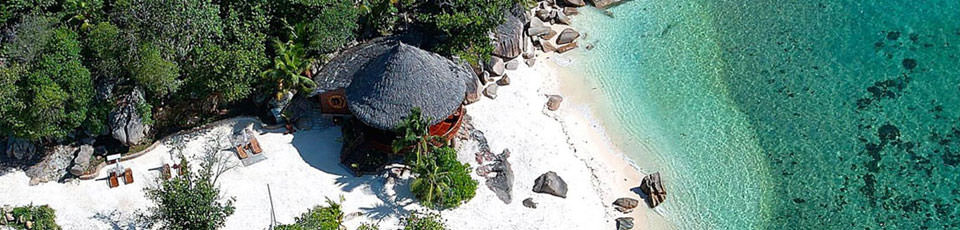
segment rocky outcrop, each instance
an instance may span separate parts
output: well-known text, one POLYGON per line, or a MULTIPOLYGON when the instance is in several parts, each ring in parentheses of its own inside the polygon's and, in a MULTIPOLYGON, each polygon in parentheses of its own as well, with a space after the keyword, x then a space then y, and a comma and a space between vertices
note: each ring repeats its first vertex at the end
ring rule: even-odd
POLYGON ((617 230, 629 230, 633 229, 634 225, 634 218, 630 217, 622 217, 616 219, 617 230))
POLYGON ((573 42, 578 38, 580 37, 580 33, 571 28, 567 28, 560 32, 559 36, 556 41, 556 44, 561 45, 567 44, 573 42))
POLYGON ((564 180, 560 177, 553 171, 548 172, 543 174, 536 179, 533 189, 533 192, 550 194, 562 198, 566 198, 567 189, 567 185, 564 180))
POLYGON ((632 212, 634 208, 638 206, 639 202, 638 200, 631 198, 624 197, 622 198, 618 198, 618 199, 614 201, 613 206, 614 204, 616 210, 626 214, 632 212))
POLYGON ((555 16, 554 20, 557 24, 570 25, 571 23, 572 18, 560 11, 553 11, 556 12, 556 18, 555 16))
POLYGON ((543 21, 538 18, 534 17, 536 18, 531 18, 527 30, 527 35, 533 37, 543 36, 544 35, 548 33, 550 29, 550 27, 546 26, 543 21))
POLYGON ((519 66, 519 61, 516 59, 515 59, 505 63, 504 66, 506 70, 517 70, 519 66))
POLYGON ((548 95, 547 108, 551 111, 555 111, 559 109, 559 107, 563 100, 563 97, 559 95, 548 95))
POLYGON ((523 30, 527 20, 521 7, 517 5, 521 10, 514 9, 504 14, 505 18, 504 22, 496 27, 494 31, 495 31, 496 44, 494 46, 493 55, 507 59, 511 59, 517 57, 522 53, 523 43, 523 30))
POLYGON ((565 6, 581 7, 586 5, 586 3, 582 0, 560 0, 556 2, 563 4, 565 6))
POLYGON ((19 160, 31 160, 36 156, 38 152, 36 147, 30 140, 18 138, 10 137, 7 139, 5 152, 7 157, 19 160))
POLYGON ((57 181, 66 176, 68 167, 71 165, 78 148, 66 145, 52 147, 52 152, 45 156, 42 161, 37 164, 32 166, 26 170, 26 175, 31 178, 30 185, 34 185, 51 181, 57 181))
POLYGON ((496 76, 502 76, 505 71, 505 65, 502 59, 498 57, 491 57, 488 61, 486 66, 491 75, 496 76))
POLYGON ((615 6, 621 3, 623 1, 621 0, 592 0, 594 6, 598 8, 605 9, 615 6))
POLYGON ((510 155, 509 149, 505 149, 501 154, 494 154, 489 151, 483 151, 476 153, 476 161, 481 165, 478 169, 478 174, 486 178, 486 186, 497 195, 497 197, 505 203, 508 204, 512 202, 512 185, 514 181, 514 174, 511 165, 507 159, 510 155))
POLYGON ((501 86, 505 86, 510 84, 510 79, 508 75, 504 75, 501 79, 499 79, 496 83, 501 86))
POLYGON ((498 86, 497 84, 491 84, 485 88, 483 92, 485 96, 491 99, 496 99, 498 86))
POLYGON ((578 48, 578 46, 577 42, 572 42, 557 48, 556 51, 558 53, 562 53, 560 54, 567 52, 576 48, 578 48))
POLYGON ((666 192, 661 181, 659 172, 654 173, 644 177, 641 183, 640 190, 648 196, 647 201, 648 205, 653 208, 665 201, 666 196, 666 192))
POLYGON ((78 150, 76 156, 73 161, 73 165, 69 171, 72 175, 77 176, 82 176, 83 174, 89 166, 90 161, 93 156, 94 152, 94 148, 90 145, 81 145, 78 150))
POLYGON ((537 203, 534 202, 532 198, 527 198, 522 201, 523 206, 528 207, 526 208, 536 209, 537 207, 537 203))
POLYGON ((121 105, 108 115, 108 120, 111 134, 113 138, 128 146, 139 144, 149 131, 149 126, 143 123, 141 115, 137 109, 137 105, 141 103, 146 103, 141 90, 138 88, 133 90, 130 94, 124 96, 121 100, 121 105))

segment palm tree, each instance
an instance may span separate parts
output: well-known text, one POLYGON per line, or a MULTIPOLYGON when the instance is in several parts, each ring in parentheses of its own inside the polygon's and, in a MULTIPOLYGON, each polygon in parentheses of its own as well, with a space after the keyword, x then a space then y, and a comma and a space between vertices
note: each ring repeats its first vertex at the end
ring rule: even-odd
POLYGON ((269 80, 276 82, 278 90, 278 97, 282 96, 282 93, 289 89, 297 89, 303 91, 309 91, 317 85, 310 77, 308 71, 313 60, 307 57, 303 47, 291 41, 283 43, 278 40, 274 40, 274 46, 276 49, 276 55, 273 61, 273 68, 264 72, 263 76, 269 80), (307 76, 304 76, 305 71, 307 76))

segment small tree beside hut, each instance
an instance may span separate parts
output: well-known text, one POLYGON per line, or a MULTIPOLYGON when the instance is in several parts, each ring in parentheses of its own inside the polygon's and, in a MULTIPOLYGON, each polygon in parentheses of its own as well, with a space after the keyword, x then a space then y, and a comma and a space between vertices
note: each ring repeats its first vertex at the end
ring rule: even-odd
POLYGON ((429 135, 427 123, 420 115, 420 110, 415 108, 396 131, 401 136, 393 142, 394 151, 406 153, 406 164, 410 166, 416 176, 411 183, 411 191, 425 207, 440 209, 454 208, 474 197, 478 182, 472 179, 469 174, 471 170, 469 164, 457 162, 456 155, 456 150, 442 142, 437 141, 439 137, 429 135))
POLYGON ((180 164, 183 168, 183 175, 169 179, 158 181, 158 187, 146 188, 146 196, 157 205, 151 208, 149 218, 159 224, 162 229, 180 230, 195 229, 217 229, 224 226, 226 218, 234 213, 235 209, 234 205, 235 197, 223 198, 220 189, 216 184, 217 177, 233 167, 228 165, 224 166, 223 158, 212 157, 220 153, 219 141, 209 141, 205 149, 207 151, 202 157, 201 168, 196 172, 192 172, 189 168, 188 163, 182 152, 177 154, 181 160, 180 164))

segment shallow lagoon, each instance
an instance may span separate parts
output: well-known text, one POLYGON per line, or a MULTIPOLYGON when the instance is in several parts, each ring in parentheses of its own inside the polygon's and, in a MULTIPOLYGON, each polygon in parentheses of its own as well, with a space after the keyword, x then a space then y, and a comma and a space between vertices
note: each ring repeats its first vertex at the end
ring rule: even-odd
POLYGON ((681 229, 809 228, 847 229, 960 228, 960 98, 960 1, 706 1, 683 0, 679 1, 630 1, 611 10, 613 18, 597 10, 584 10, 574 23, 585 35, 582 42, 595 45, 592 50, 577 50, 574 72, 589 79, 610 109, 601 111, 615 139, 645 172, 663 171, 670 193, 662 212, 681 229))

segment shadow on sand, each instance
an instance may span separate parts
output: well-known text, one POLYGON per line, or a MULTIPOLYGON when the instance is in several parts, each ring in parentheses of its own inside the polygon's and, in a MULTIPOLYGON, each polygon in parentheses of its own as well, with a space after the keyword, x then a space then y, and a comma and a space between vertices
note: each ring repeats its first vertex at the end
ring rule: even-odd
POLYGON ((122 213, 117 210, 114 210, 109 213, 100 212, 89 218, 92 219, 98 220, 111 226, 111 229, 116 230, 126 230, 147 229, 151 229, 153 226, 153 222, 147 217, 146 214, 139 210, 132 213, 126 214, 122 213))
POLYGON ((292 141, 292 145, 296 148, 303 160, 311 166, 324 172, 344 177, 353 177, 349 169, 341 164, 339 158, 342 145, 341 138, 342 135, 339 126, 328 127, 328 128, 297 132, 292 141))

